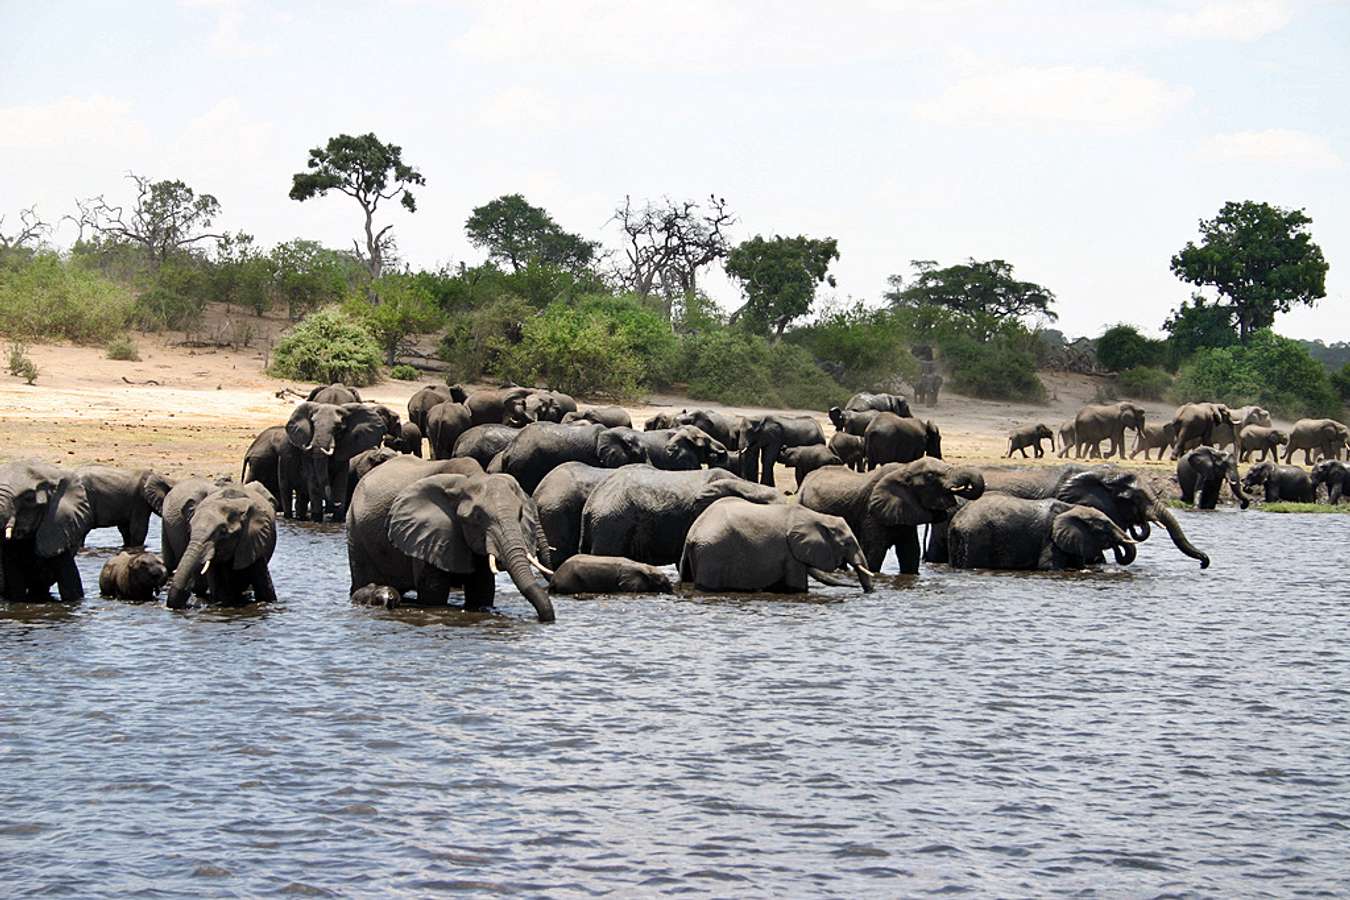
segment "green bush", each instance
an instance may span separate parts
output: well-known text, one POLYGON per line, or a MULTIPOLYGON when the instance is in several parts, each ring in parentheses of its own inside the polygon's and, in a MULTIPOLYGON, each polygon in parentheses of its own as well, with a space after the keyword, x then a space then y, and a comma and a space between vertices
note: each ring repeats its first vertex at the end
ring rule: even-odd
POLYGON ((984 343, 967 334, 939 333, 938 342, 941 357, 951 375, 951 386, 955 391, 984 399, 1040 403, 1046 400, 1046 391, 1036 372, 1036 347, 1038 340, 1032 333, 1023 330, 997 334, 984 343))
POLYGON ((15 343, 10 345, 8 352, 7 367, 10 374, 14 376, 23 378, 28 385, 34 384, 39 374, 39 370, 33 360, 28 356, 27 347, 21 343, 15 343))
POLYGON ((1343 403, 1350 402, 1350 363, 1346 363, 1339 371, 1334 372, 1329 376, 1332 385, 1343 403))
POLYGON ((134 316, 137 326, 145 331, 176 330, 191 331, 200 323, 210 292, 210 275, 202 262, 189 256, 164 262, 152 276, 149 287, 136 298, 134 316))
POLYGON ((734 329, 724 329, 688 339, 685 346, 685 374, 688 380, 688 394, 691 399, 710 400, 726 404, 774 408, 826 409, 845 400, 849 392, 818 367, 808 350, 790 343, 771 344, 762 337, 734 329))
POLYGON ((909 330, 891 311, 870 309, 858 303, 849 308, 828 312, 814 324, 790 332, 786 339, 809 350, 812 356, 829 366, 841 383, 853 390, 884 389, 897 379, 913 383, 919 372, 918 361, 909 351, 909 330))
POLYGON ((140 361, 140 356, 136 345, 128 335, 120 335, 111 339, 106 346, 105 354, 107 359, 121 361, 140 361))
POLYGON ((447 379, 450 383, 479 381, 488 373, 495 373, 499 370, 501 357, 521 341, 524 323, 538 312, 524 300, 514 296, 503 296, 480 307, 452 316, 440 343, 439 356, 448 364, 447 379))
POLYGON ((1162 400, 1172 384, 1172 377, 1163 369, 1147 366, 1137 366, 1122 371, 1117 379, 1120 394, 1129 398, 1151 400, 1162 400))
POLYGON ((1182 367, 1171 393, 1177 402, 1218 401, 1234 407, 1258 404, 1283 417, 1321 416, 1340 417, 1342 410, 1341 400, 1325 368, 1310 356, 1298 342, 1275 334, 1267 329, 1253 333, 1247 344, 1197 350, 1182 367))
POLYGON ((1164 363, 1167 357, 1167 345, 1165 341, 1147 338, 1132 325, 1120 324, 1106 330, 1097 340, 1097 361, 1105 369, 1117 372, 1143 367, 1157 367, 1164 363))
POLYGON ((391 377, 396 380, 405 381, 414 381, 418 379, 419 373, 415 367, 405 364, 400 364, 393 367, 390 372, 391 377))
POLYGON ((353 386, 364 386, 377 381, 381 359, 379 346, 365 328, 336 307, 329 307, 309 314, 288 334, 279 341, 275 349, 270 372, 277 377, 324 383, 340 382, 353 386))
POLYGON ((372 287, 379 302, 372 304, 363 291, 349 296, 343 307, 349 316, 362 323, 379 344, 385 355, 386 365, 394 365, 397 354, 403 350, 409 337, 434 331, 440 327, 443 317, 428 291, 408 275, 390 274, 381 277, 372 287))
POLYGON ((130 291, 95 272, 63 260, 54 253, 39 253, 26 260, 0 269, 0 331, 13 337, 29 340, 67 339, 76 342, 96 342, 127 327, 134 301, 130 291))

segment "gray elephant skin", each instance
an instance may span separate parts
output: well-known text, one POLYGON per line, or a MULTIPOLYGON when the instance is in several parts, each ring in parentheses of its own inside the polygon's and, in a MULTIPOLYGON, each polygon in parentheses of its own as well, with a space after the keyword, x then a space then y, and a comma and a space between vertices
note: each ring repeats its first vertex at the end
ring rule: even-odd
POLYGON ((724 445, 696 426, 682 425, 675 428, 634 432, 643 448, 647 462, 657 468, 669 470, 691 470, 701 468, 704 464, 717 465, 726 462, 728 450, 724 445))
POLYGON ((427 417, 431 409, 447 401, 462 403, 467 399, 467 393, 458 385, 430 385, 419 389, 409 400, 407 407, 409 420, 419 427, 424 435, 428 434, 428 424, 427 417))
POLYGON ((1175 442, 1175 424, 1169 421, 1161 424, 1157 423, 1146 425, 1144 429, 1137 432, 1135 444, 1130 454, 1130 459, 1134 459, 1142 451, 1146 460, 1150 458, 1149 452, 1156 449, 1158 453, 1157 459, 1161 460, 1165 452, 1169 450, 1175 442))
POLYGON ((941 436, 938 427, 931 421, 923 421, 910 417, 902 417, 890 412, 880 412, 873 419, 863 434, 866 462, 869 470, 891 462, 911 462, 925 456, 941 459, 941 436))
POLYGON ((107 561, 99 575, 99 589, 103 596, 135 602, 148 602, 154 600, 158 591, 168 580, 168 570, 163 561, 157 554, 145 551, 129 551, 123 550, 107 561))
POLYGON ((79 467, 75 471, 85 489, 92 516, 90 529, 117 527, 126 548, 144 547, 149 528, 150 516, 161 514, 164 498, 173 485, 172 481, 148 469, 131 470, 107 466, 94 465, 79 467))
POLYGON ((865 443, 862 437, 842 431, 837 431, 829 437, 827 444, 828 449, 848 467, 853 470, 861 472, 865 470, 865 443))
POLYGON ((629 413, 621 407, 616 406, 592 407, 583 410, 566 413, 561 421, 566 424, 581 423, 601 424, 611 428, 618 427, 632 428, 633 424, 629 413))
POLYGON ((260 484, 218 486, 206 480, 193 478, 178 482, 165 498, 162 519, 162 550, 164 565, 172 574, 166 597, 169 608, 185 608, 193 594, 218 604, 235 605, 245 602, 250 589, 255 602, 264 603, 276 600, 268 566, 276 543, 275 498, 260 484))
POLYGON ((1041 444, 1041 440, 1049 440, 1051 451, 1055 450, 1054 435, 1048 426, 1041 424, 1033 424, 1020 427, 1010 432, 1008 438, 1008 446, 1004 457, 1011 458, 1014 452, 1020 452, 1023 458, 1027 457, 1026 448, 1032 447, 1035 458, 1042 458, 1045 454, 1041 444))
POLYGON ((74 559, 93 521, 93 512, 82 481, 74 471, 33 460, 20 460, 0 464, 0 600, 39 602, 50 600, 50 587, 57 586, 61 600, 71 602, 84 597, 83 585, 74 559))
POLYGON ((1212 435, 1213 445, 1220 450, 1232 444, 1236 450, 1237 438, 1243 429, 1250 426, 1272 427, 1272 420, 1269 412, 1260 406, 1250 405, 1231 410, 1229 421, 1217 423, 1212 435))
POLYGON ((284 518, 309 519, 309 491, 304 472, 304 451, 290 443, 285 425, 269 426, 259 433, 245 453, 240 479, 242 484, 259 483, 278 500, 284 518))
POLYGON ((1302 450, 1304 454, 1304 464, 1310 466, 1314 463, 1313 453, 1315 452, 1326 458, 1338 459, 1350 438, 1350 432, 1344 424, 1332 419, 1301 419, 1296 422, 1289 433, 1289 440, 1284 453, 1283 463, 1289 464, 1295 451, 1302 450))
POLYGON ((1264 502, 1291 502, 1312 503, 1315 499, 1315 491, 1309 473, 1297 466, 1276 464, 1268 461, 1252 465, 1242 480, 1243 486, 1249 492, 1262 487, 1264 494, 1264 502))
POLYGON ((580 426, 541 422, 527 425, 500 455, 501 471, 514 477, 526 493, 531 493, 551 470, 566 462, 582 462, 591 465, 613 468, 646 460, 646 455, 639 432, 625 428, 610 429, 600 425, 580 426))
POLYGON ((1222 486, 1226 482, 1242 509, 1246 509, 1249 504, 1240 480, 1237 461, 1233 455, 1214 447, 1202 446, 1186 453, 1177 463, 1177 477, 1181 492, 1181 499, 1202 509, 1215 509, 1222 486))
POLYGON ((308 495, 310 519, 321 521, 329 517, 340 522, 348 473, 348 462, 358 454, 382 443, 389 426, 388 411, 373 404, 349 403, 339 405, 305 401, 297 405, 286 425, 287 438, 302 454, 302 467, 308 495))
POLYGON ((1238 427, 1231 409, 1223 404, 1208 402, 1183 404, 1176 411, 1173 418, 1175 438, 1170 458, 1175 461, 1187 450, 1200 446, 1215 444, 1217 436, 1223 428, 1238 427))
POLYGON ((1332 459, 1325 459, 1315 464, 1310 474, 1310 482, 1315 493, 1319 486, 1325 485, 1327 492, 1327 502, 1332 505, 1337 505, 1346 492, 1346 488, 1350 486, 1350 467, 1340 461, 1332 459))
POLYGON ((334 383, 315 387, 307 396, 306 401, 338 405, 349 403, 360 403, 362 399, 358 391, 341 383, 334 383))
POLYGON ((519 428, 533 421, 533 416, 526 410, 526 400, 533 392, 528 388, 509 388, 503 389, 474 391, 464 402, 470 411, 472 425, 501 424, 519 428))
MULTIPOLYGON (((472 416, 466 404, 450 401, 446 401, 431 408, 426 414, 426 427, 425 432, 430 450, 430 458, 436 460, 454 458, 456 444, 460 437, 472 428, 472 416)), ((481 426, 485 428, 500 428, 505 426, 481 426)))
POLYGON ((1066 503, 1053 499, 1032 500, 996 493, 987 493, 981 498, 966 504, 952 516, 948 531, 951 565, 956 568, 1019 570, 1045 570, 1074 569, 1103 562, 1105 550, 1111 549, 1118 564, 1129 565, 1136 557, 1135 541, 1105 514, 1091 507, 1066 503))
POLYGON ((550 548, 550 562, 557 566, 579 552, 583 511, 590 494, 601 484, 621 470, 594 466, 577 462, 569 462, 559 466, 542 479, 532 495, 538 509, 541 523, 550 548))
POLYGON ((555 594, 634 593, 667 594, 673 592, 674 588, 666 572, 657 567, 626 558, 582 554, 572 556, 557 568, 550 580, 550 591, 555 594))
POLYGON ((1143 430, 1146 423, 1145 409, 1127 400, 1112 404, 1088 405, 1079 410, 1075 418, 1075 440, 1078 452, 1082 452, 1090 445, 1097 445, 1102 441, 1108 441, 1108 447, 1102 455, 1107 458, 1114 454, 1124 459, 1125 453, 1125 429, 1143 430))
POLYGON ((845 464, 829 446, 811 445, 811 446, 784 448, 780 453, 779 462, 794 471, 797 488, 799 489, 806 476, 817 469, 827 466, 845 464))
POLYGON ((739 449, 741 453, 742 474, 747 480, 756 481, 771 487, 775 485, 773 468, 783 448, 825 444, 824 434, 819 425, 812 417, 802 416, 766 415, 759 417, 747 417, 741 428, 739 449))
POLYGON ((1279 461, 1279 447, 1288 443, 1289 437, 1287 433, 1276 428, 1256 425, 1249 425, 1242 429, 1237 443, 1240 462, 1248 462, 1256 451, 1260 451, 1259 463, 1269 460, 1279 461))
POLYGON ((521 432, 518 427, 499 425, 472 426, 456 439, 450 458, 471 458, 485 468, 501 453, 514 442, 521 432))

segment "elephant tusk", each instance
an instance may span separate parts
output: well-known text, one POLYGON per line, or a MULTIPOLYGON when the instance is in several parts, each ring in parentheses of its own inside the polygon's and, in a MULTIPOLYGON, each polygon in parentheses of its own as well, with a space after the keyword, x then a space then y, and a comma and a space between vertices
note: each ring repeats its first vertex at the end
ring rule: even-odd
POLYGON ((4 531, 4 536, 6 540, 12 539, 12 536, 14 528, 14 523, 11 521, 6 523, 4 531))
POLYGON ((539 570, 544 575, 549 578, 553 578, 554 571, 545 566, 543 563, 532 554, 527 552, 526 555, 527 560, 539 570))
POLYGON ((202 565, 200 572, 201 575, 205 575, 207 572, 211 564, 211 560, 207 559, 202 565))
POLYGON ((490 553, 488 556, 488 563, 490 571, 494 574, 499 574, 499 568, 498 568, 495 555, 490 553))
POLYGON ((332 456, 334 453, 334 449, 330 447, 331 448, 324 448, 322 452, 327 456, 332 456))

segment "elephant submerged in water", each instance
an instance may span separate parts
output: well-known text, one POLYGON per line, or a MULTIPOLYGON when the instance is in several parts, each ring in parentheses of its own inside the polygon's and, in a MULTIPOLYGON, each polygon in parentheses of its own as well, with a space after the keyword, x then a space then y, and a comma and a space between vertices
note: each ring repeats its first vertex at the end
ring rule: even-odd
POLYGON ((1136 559, 1135 540, 1101 511, 1087 506, 1071 504, 1053 499, 1031 500, 995 493, 988 493, 978 499, 966 504, 952 516, 948 530, 950 564, 957 568, 1032 570, 1073 569, 1104 561, 1104 552, 1110 549, 1120 565, 1128 565, 1136 559))
POLYGON ((581 554, 572 556, 559 566, 550 579, 549 591, 558 594, 601 593, 672 593, 674 589, 669 577, 661 568, 625 558, 581 554))

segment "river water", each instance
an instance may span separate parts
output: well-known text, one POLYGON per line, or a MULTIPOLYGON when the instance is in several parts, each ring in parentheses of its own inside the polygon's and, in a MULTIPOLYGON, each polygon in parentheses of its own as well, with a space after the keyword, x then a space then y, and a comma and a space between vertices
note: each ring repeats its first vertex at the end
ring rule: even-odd
MULTIPOLYGON (((887 896, 959 891, 1001 896, 1061 893, 1265 895, 1350 891, 1350 595, 1344 564, 1350 518, 1222 512, 1181 514, 1187 533, 1215 559, 1203 574, 1155 532, 1133 567, 1078 574, 971 574, 932 567, 916 578, 887 578, 874 596, 827 588, 811 599, 557 599, 558 623, 542 627, 503 577, 499 615, 355 608, 346 603, 345 539, 336 527, 284 524, 272 570, 281 601, 270 609, 171 611, 90 597, 77 607, 0 605, 0 894, 422 895, 442 891, 570 895, 887 896)), ((93 549, 80 560, 89 591, 110 551, 93 549)))

